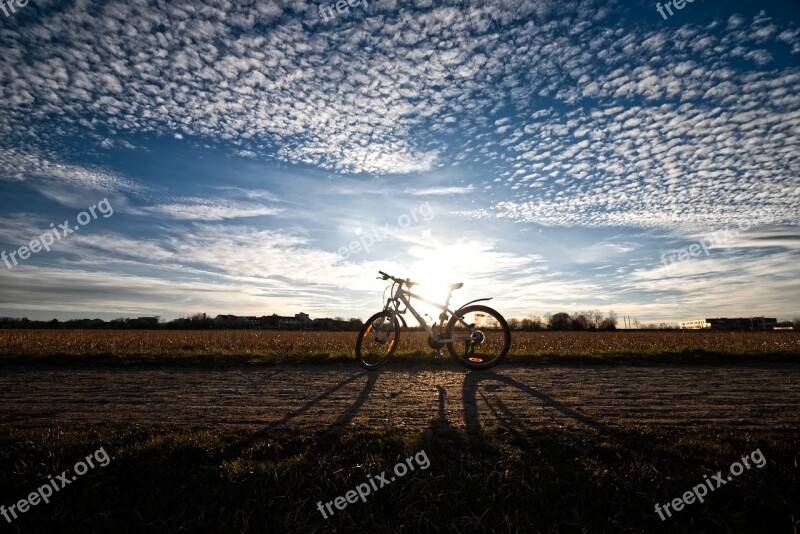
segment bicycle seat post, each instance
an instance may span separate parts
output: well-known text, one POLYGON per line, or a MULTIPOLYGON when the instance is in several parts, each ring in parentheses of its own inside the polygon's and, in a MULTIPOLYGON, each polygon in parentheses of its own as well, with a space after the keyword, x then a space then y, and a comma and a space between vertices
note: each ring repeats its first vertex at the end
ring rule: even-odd
POLYGON ((452 295, 453 289, 451 286, 448 291, 447 297, 444 304, 445 307, 440 314, 439 318, 441 322, 439 323, 443 326, 445 321, 448 319, 446 309, 449 308, 450 302, 452 295))

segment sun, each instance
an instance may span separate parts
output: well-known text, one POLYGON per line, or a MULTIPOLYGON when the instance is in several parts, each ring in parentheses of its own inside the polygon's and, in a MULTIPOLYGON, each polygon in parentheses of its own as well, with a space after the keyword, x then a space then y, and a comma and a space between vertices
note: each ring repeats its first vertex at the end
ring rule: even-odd
POLYGON ((436 300, 442 300, 447 294, 447 285, 462 282, 467 283, 466 277, 469 271, 469 263, 472 253, 469 248, 453 244, 442 246, 437 243, 432 246, 415 245, 409 249, 409 253, 414 259, 410 265, 408 277, 413 281, 422 284, 414 291, 423 296, 436 300))

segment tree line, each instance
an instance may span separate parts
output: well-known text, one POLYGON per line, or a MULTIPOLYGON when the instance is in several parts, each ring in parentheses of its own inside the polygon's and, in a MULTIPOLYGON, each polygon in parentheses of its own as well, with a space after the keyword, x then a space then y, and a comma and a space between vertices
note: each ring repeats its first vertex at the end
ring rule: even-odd
POLYGON ((218 330, 241 329, 321 330, 332 331, 359 331, 363 325, 362 320, 355 318, 345 319, 341 317, 316 319, 305 324, 294 326, 281 326, 269 323, 253 323, 231 320, 215 320, 204 314, 197 314, 192 316, 179 318, 169 321, 163 321, 160 317, 134 318, 119 318, 108 321, 100 319, 73 319, 62 321, 55 319, 47 321, 33 320, 26 318, 0 318, 0 329, 87 329, 110 330, 218 330))
POLYGON ((512 318, 508 320, 509 327, 513 330, 526 331, 555 330, 600 331, 612 331, 617 329, 618 320, 614 311, 610 311, 606 314, 598 310, 571 313, 561 312, 553 314, 548 313, 543 317, 534 316, 520 319, 512 318))

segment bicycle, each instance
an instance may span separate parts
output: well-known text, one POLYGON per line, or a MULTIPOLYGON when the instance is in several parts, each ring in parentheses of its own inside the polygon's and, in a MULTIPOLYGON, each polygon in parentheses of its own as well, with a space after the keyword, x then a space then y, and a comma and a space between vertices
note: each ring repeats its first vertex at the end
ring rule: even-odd
POLYGON ((453 291, 463 287, 463 283, 447 285, 449 292, 444 305, 433 302, 410 291, 417 283, 379 271, 379 279, 392 280, 391 291, 383 310, 370 317, 359 333, 356 344, 356 357, 360 365, 368 370, 375 370, 386 364, 397 350, 401 323, 406 326, 403 314, 410 311, 428 335, 428 344, 438 353, 444 345, 452 357, 465 367, 479 370, 488 369, 500 363, 508 354, 511 342, 510 328, 502 315, 490 307, 474 303, 492 299, 482 298, 468 302, 455 311, 448 308, 453 291), (425 302, 441 310, 438 325, 429 326, 409 301, 413 298, 425 302), (437 332, 441 332, 447 320, 443 338, 437 332))

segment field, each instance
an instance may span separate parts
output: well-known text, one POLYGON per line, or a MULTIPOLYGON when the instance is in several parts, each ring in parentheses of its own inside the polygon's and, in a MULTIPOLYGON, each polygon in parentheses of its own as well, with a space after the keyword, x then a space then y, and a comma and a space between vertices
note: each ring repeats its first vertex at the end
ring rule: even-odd
MULTIPOLYGON (((0 330, 0 357, 51 357, 58 356, 81 357, 212 357, 218 360, 227 357, 257 357, 272 361, 323 361, 327 359, 341 360, 353 356, 356 332, 331 332, 264 330, 166 331, 44 330, 0 330)), ((622 331, 618 332, 513 332, 511 359, 524 357, 567 358, 590 358, 673 357, 682 355, 777 356, 800 356, 800 335, 793 332, 730 332, 622 331)), ((403 331, 397 355, 425 358, 432 353, 426 343, 426 334, 416 331, 403 331)))
POLYGON ((0 504, 8 508, 103 446, 111 461, 82 475, 54 495, 3 526, 10 532, 461 532, 797 532, 800 527, 800 336, 790 333, 638 332, 593 333, 515 333, 511 360, 491 371, 466 371, 448 358, 434 362, 420 332, 403 332, 400 356, 379 372, 362 372, 353 359, 355 333, 266 331, 20 331, 0 331, 0 504), (430 467, 413 471, 325 518, 316 504, 331 502, 383 472, 394 477, 393 467, 424 451, 430 467), (752 465, 709 495, 662 520, 653 507, 673 501, 719 471, 724 474, 746 456, 752 465), (759 468, 751 463, 756 450, 766 459, 759 468))

